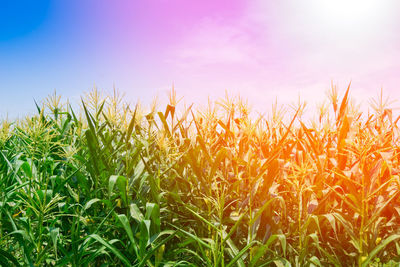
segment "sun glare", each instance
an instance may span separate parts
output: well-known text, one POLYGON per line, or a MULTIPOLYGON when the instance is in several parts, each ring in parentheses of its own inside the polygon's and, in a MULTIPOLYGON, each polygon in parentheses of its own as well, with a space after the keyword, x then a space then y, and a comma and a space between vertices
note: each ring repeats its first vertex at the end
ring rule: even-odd
POLYGON ((398 3, 392 0, 311 0, 310 3, 313 13, 319 17, 318 21, 332 28, 338 28, 342 30, 355 30, 358 32, 369 32, 372 30, 378 29, 384 26, 388 22, 393 19, 395 14, 393 12, 398 3))
POLYGON ((336 1, 328 0, 322 0, 318 1, 324 14, 328 16, 330 19, 341 20, 349 22, 354 21, 363 21, 368 20, 376 16, 377 12, 382 5, 382 1, 374 0, 334 0, 336 1))

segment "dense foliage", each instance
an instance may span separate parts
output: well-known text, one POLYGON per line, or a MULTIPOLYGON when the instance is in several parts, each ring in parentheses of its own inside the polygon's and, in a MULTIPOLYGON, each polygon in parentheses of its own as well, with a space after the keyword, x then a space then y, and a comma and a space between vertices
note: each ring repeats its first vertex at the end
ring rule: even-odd
POLYGON ((362 114, 349 100, 349 88, 340 100, 334 87, 329 97, 329 105, 321 106, 315 120, 306 123, 302 116, 304 105, 293 107, 290 113, 276 107, 268 118, 250 116, 246 106, 239 98, 233 101, 228 98, 197 111, 190 107, 178 112, 176 108, 177 100, 172 90, 169 103, 161 113, 154 104, 147 113, 140 105, 128 107, 117 93, 104 98, 96 89, 82 99, 81 110, 75 111, 55 94, 37 106, 39 114, 11 122, 4 120, 0 129, 0 265, 9 266, 305 266, 383 266, 396 266, 400 260, 399 136, 397 124, 382 98, 372 103, 374 114, 362 114), (291 114, 286 122, 284 114, 291 114))

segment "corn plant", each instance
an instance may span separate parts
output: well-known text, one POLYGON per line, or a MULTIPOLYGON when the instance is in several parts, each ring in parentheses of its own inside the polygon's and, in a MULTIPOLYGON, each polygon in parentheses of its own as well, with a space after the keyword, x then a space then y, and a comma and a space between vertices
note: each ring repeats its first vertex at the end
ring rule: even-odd
POLYGON ((55 92, 42 102, 36 102, 37 114, 18 120, 3 120, 0 127, 0 264, 6 266, 299 266, 395 266, 400 262, 400 237, 399 166, 400 154, 398 121, 383 94, 371 102, 371 112, 363 113, 351 99, 349 86, 341 99, 334 85, 325 102, 319 106, 313 118, 306 118, 307 106, 305 102, 285 107, 274 104, 269 115, 254 115, 243 99, 226 97, 201 109, 194 104, 182 108, 173 88, 165 108, 161 109, 155 102, 147 109, 141 104, 129 105, 116 89, 109 96, 96 89, 82 97, 81 103, 74 107, 55 92))

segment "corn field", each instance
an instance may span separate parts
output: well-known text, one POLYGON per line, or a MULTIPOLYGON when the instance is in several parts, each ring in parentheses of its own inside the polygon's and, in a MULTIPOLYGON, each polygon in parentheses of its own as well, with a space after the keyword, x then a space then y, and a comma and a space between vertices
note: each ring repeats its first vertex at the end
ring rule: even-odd
POLYGON ((279 108, 275 105, 270 116, 252 116, 243 99, 226 97, 203 108, 180 107, 174 90, 170 94, 169 102, 163 109, 154 104, 147 109, 140 104, 129 106, 118 92, 107 96, 96 89, 83 96, 81 104, 75 110, 56 93, 36 105, 37 113, 23 119, 3 120, 0 129, 0 266, 214 266, 218 267, 243 266, 364 266, 400 266, 400 153, 398 119, 393 117, 387 101, 381 97, 371 103, 371 113, 362 113, 350 99, 349 87, 340 98, 334 86, 324 104, 318 109, 314 120, 303 119, 304 105, 279 108))

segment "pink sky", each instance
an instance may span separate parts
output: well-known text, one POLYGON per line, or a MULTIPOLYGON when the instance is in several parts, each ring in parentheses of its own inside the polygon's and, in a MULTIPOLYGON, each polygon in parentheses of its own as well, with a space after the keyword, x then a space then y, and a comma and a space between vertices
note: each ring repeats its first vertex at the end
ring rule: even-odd
POLYGON ((400 100, 400 24, 397 14, 400 10, 396 0, 281 0, 277 1, 259 0, 248 1, 240 0, 200 1, 172 0, 126 1, 87 0, 50 3, 43 20, 31 30, 11 39, 0 39, 0 77, 2 81, 1 93, 6 97, 0 98, 0 114, 15 113, 27 106, 34 108, 32 98, 40 99, 49 94, 55 89, 64 96, 76 99, 95 84, 101 89, 110 90, 114 84, 132 100, 140 99, 148 104, 156 94, 163 98, 173 82, 179 95, 189 102, 205 102, 209 96, 214 99, 224 95, 226 90, 233 95, 239 94, 247 99, 258 111, 265 112, 276 97, 280 103, 290 103, 297 100, 298 96, 312 104, 323 98, 332 81, 343 91, 352 80, 352 96, 365 102, 372 97, 376 97, 382 87, 388 95, 400 100), (22 94, 27 101, 20 102, 22 94))
POLYGON ((395 97, 400 97, 400 48, 400 35, 396 33, 400 28, 395 12, 398 6, 391 0, 382 5, 382 16, 373 16, 367 12, 363 14, 354 14, 355 18, 343 17, 348 14, 332 14, 338 17, 329 18, 329 14, 321 14, 327 10, 319 10, 314 1, 304 0, 294 5, 295 1, 251 1, 234 18, 227 21, 217 16, 209 16, 198 21, 185 35, 182 41, 172 47, 169 53, 171 63, 176 71, 178 89, 189 90, 194 96, 199 84, 204 86, 206 94, 215 94, 220 95, 223 88, 240 93, 257 106, 261 106, 263 102, 270 102, 276 95, 281 102, 295 101, 300 93, 303 98, 312 103, 324 97, 325 91, 329 88, 332 81, 344 90, 348 83, 352 81, 352 95, 361 101, 365 101, 377 95, 382 86, 386 93, 395 97))

